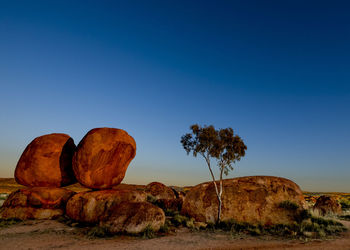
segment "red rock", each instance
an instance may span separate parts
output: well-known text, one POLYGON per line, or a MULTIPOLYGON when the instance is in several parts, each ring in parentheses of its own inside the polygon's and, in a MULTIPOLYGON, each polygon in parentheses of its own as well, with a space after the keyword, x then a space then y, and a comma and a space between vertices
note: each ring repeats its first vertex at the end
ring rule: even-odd
POLYGON ((105 227, 113 234, 116 233, 131 233, 136 234, 144 231, 149 225, 154 231, 158 231, 165 222, 165 215, 162 209, 158 207, 147 202, 122 202, 115 207, 110 215, 100 222, 100 226, 105 227))
POLYGON ((73 196, 68 202, 66 208, 66 214, 71 218, 77 221, 89 223, 96 223, 102 220, 106 217, 109 217, 116 205, 124 201, 134 201, 132 202, 146 201, 147 196, 143 191, 131 190, 105 190, 85 192, 81 192, 73 196))
POLYGON ((149 183, 145 188, 145 191, 156 199, 175 199, 176 197, 176 196, 173 190, 165 185, 161 183, 157 182, 151 182, 153 183, 149 183))
POLYGON ((37 186, 50 187, 59 187, 68 185, 72 183, 76 182, 72 168, 72 158, 76 147, 73 140, 69 135, 63 134, 48 134, 35 138, 26 148, 22 154, 17 164, 15 172, 15 179, 20 184, 31 187, 37 186))
POLYGON ((315 204, 313 208, 314 210, 318 210, 323 216, 329 214, 342 214, 342 210, 341 206, 336 198, 334 197, 322 195, 317 199, 315 204))
POLYGON ((96 189, 107 189, 119 184, 123 180, 126 171, 129 164, 136 154, 136 144, 133 138, 124 130, 112 128, 95 128, 88 132, 79 144, 73 158, 73 169, 78 182, 89 188, 96 189))
POLYGON ((0 218, 4 219, 15 218, 24 220, 29 219, 52 219, 64 214, 67 201, 75 192, 62 188, 40 187, 35 187, 27 189, 20 189, 10 194, 4 203, 0 210, 0 218))
MULTIPOLYGON (((287 179, 277 177, 261 176, 251 176, 224 180, 223 183, 224 188, 222 196, 222 210, 221 221, 233 219, 239 222, 245 222, 255 224, 262 224, 266 225, 273 224, 287 224, 293 222, 293 214, 296 211, 289 211, 280 207, 280 203, 287 200, 297 204, 301 209, 306 207, 303 195, 298 185, 287 179)), ((190 217, 192 217, 201 222, 215 222, 217 219, 218 203, 213 183, 207 182, 198 185, 194 187, 186 194, 181 213, 190 217)))

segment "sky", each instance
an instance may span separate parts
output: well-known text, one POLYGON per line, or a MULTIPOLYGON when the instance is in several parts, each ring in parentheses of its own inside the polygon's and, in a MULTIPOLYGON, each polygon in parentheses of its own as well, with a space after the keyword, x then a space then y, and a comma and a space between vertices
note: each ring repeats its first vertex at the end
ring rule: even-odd
POLYGON ((147 1, 34 1, 0 0, 0 177, 12 177, 18 160, 26 145, 38 136, 51 133, 65 133, 70 135, 77 144, 90 129, 98 127, 111 127, 125 129, 137 142, 137 152, 127 171, 124 182, 146 184, 152 181, 159 181, 169 185, 194 185, 211 179, 204 159, 187 155, 180 142, 181 135, 188 133, 191 124, 213 125, 217 128, 231 127, 244 141, 247 146, 246 156, 237 162, 227 178, 254 175, 281 176, 295 181, 303 190, 350 192, 350 14, 350 3, 346 1, 147 1))

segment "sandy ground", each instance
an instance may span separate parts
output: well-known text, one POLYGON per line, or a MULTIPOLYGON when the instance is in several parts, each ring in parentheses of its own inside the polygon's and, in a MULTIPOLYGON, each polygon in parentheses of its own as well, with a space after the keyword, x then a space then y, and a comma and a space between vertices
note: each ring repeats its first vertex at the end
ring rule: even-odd
MULTIPOLYGON (((246 236, 233 238, 229 233, 191 232, 186 229, 182 229, 172 235, 150 239, 145 239, 127 236, 119 236, 101 239, 97 238, 90 239, 81 233, 80 229, 72 228, 56 221, 30 221, 0 229, 0 249, 13 249, 17 250, 24 249, 82 249, 86 250, 113 249, 178 249, 182 250, 189 249, 350 249, 350 232, 345 233, 340 237, 328 240, 315 240, 307 242, 298 240, 284 240, 265 237, 261 238, 246 236)), ((350 230, 350 221, 342 221, 350 230)))

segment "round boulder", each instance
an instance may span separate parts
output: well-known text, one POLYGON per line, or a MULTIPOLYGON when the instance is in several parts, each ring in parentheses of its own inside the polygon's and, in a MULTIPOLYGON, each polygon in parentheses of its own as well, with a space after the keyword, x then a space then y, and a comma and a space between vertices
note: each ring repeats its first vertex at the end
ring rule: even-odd
POLYGON ((18 183, 30 187, 40 186, 45 187, 59 187, 68 185, 76 182, 72 168, 72 158, 76 147, 73 140, 69 135, 56 133, 52 134, 44 135, 34 139, 26 148, 22 154, 17 164, 15 171, 15 178, 18 183))
POLYGON ((10 194, 4 203, 0 210, 0 218, 3 219, 15 218, 23 220, 30 219, 52 219, 64 214, 65 210, 66 204, 69 198, 75 194, 75 192, 62 188, 40 187, 34 187, 27 189, 20 189, 10 194))
POLYGON ((143 232, 149 226, 152 230, 157 231, 164 225, 165 221, 165 215, 162 209, 158 207, 147 202, 123 202, 118 205, 115 208, 108 218, 100 222, 100 226, 107 228, 109 232, 113 234, 118 233, 128 233, 135 234, 143 232))
POLYGON ((133 138, 124 130, 112 128, 96 128, 89 131, 84 137, 79 144, 73 158, 73 169, 78 182, 89 188, 96 189, 107 189, 119 184, 123 180, 126 171, 129 164, 136 154, 136 144, 133 138))
POLYGON ((147 196, 143 191, 131 190, 122 190, 104 190, 85 192, 81 192, 73 196, 68 202, 66 208, 66 215, 75 220, 80 222, 91 223, 96 223, 104 219, 109 217, 116 205, 124 201, 130 201, 137 202, 146 201, 147 196))
POLYGON ((149 183, 145 188, 145 191, 156 199, 175 199, 176 197, 176 196, 173 190, 169 187, 159 182, 151 182, 153 183, 149 183))
MULTIPOLYGON (((263 176, 252 176, 250 177, 245 177, 223 180, 222 208, 221 219, 223 221, 233 219, 239 222, 245 222, 253 224, 261 224, 265 225, 278 224, 288 224, 294 221, 295 211, 284 208, 280 205, 284 202, 293 204, 301 209, 306 207, 302 192, 297 184, 287 179, 277 177, 263 176)), ((218 202, 213 182, 206 182, 198 185, 194 187, 186 194, 182 208, 181 213, 190 217, 192 217, 201 222, 216 222, 218 210, 218 202)))
POLYGON ((148 196, 149 201, 150 201, 161 208, 165 210, 167 209, 171 210, 176 211, 180 210, 182 205, 183 201, 182 199, 177 197, 177 192, 171 188, 159 182, 153 182, 148 184, 145 188, 145 190, 149 197, 148 196))
POLYGON ((327 214, 338 214, 338 215, 342 213, 342 209, 341 206, 335 197, 328 196, 322 195, 317 199, 315 204, 313 208, 314 210, 318 210, 323 216, 327 214))

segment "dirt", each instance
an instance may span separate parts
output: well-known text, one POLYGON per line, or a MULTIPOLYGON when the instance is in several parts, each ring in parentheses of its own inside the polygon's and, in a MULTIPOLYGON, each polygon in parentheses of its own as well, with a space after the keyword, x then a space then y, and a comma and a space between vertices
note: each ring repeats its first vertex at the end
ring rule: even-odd
MULTIPOLYGON (((166 236, 150 239, 144 239, 139 237, 125 236, 117 236, 109 238, 90 238, 83 234, 81 228, 73 228, 59 222, 47 220, 48 221, 28 221, 0 229, 0 249, 85 249, 83 250, 109 249, 179 249, 183 250, 188 249, 350 249, 350 233, 349 231, 338 237, 326 240, 309 240, 308 242, 300 240, 289 240, 264 236, 265 237, 239 236, 232 237, 229 233, 197 232, 192 232, 187 229, 179 229, 176 233, 166 236)), ((342 221, 349 229, 350 231, 350 221, 342 221)))

